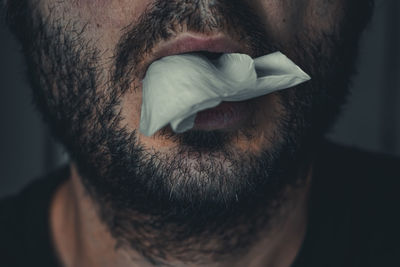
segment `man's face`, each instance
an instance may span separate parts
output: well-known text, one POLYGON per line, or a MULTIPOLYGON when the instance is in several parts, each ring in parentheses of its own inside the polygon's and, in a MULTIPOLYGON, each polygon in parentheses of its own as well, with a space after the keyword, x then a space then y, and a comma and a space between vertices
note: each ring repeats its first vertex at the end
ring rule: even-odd
MULTIPOLYGON (((56 136, 66 146, 77 166, 83 182, 93 198, 101 207, 102 216, 115 236, 128 232, 125 222, 132 222, 142 214, 155 216, 157 222, 190 225, 191 232, 200 234, 210 224, 227 227, 227 223, 235 223, 241 215, 252 216, 279 198, 284 189, 304 181, 316 143, 332 123, 346 95, 349 78, 353 72, 358 36, 369 16, 371 2, 364 0, 192 0, 78 0, 64 1, 42 0, 9 0, 9 14, 14 30, 22 41, 28 64, 36 104, 56 136), (312 80, 305 84, 251 100, 252 120, 238 129, 194 130, 179 134, 174 133, 168 125, 149 138, 138 132, 142 100, 141 80, 146 68, 165 44, 188 35, 197 36, 224 36, 240 44, 240 52, 250 54, 253 58, 280 50, 310 75, 312 80)), ((136 231, 141 228, 136 224, 136 231)))

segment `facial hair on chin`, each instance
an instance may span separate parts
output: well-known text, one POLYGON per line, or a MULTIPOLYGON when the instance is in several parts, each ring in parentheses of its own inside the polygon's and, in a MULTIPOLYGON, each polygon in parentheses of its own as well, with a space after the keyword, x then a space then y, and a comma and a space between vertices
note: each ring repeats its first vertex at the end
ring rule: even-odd
MULTIPOLYGON (((25 12, 33 17, 23 19, 33 24, 31 39, 27 37, 23 45, 28 61, 29 73, 36 105, 49 125, 53 133, 68 150, 72 159, 76 162, 84 185, 94 201, 100 208, 101 218, 108 226, 115 238, 126 241, 141 252, 150 249, 142 242, 145 235, 159 251, 173 252, 179 245, 180 241, 195 237, 214 237, 223 230, 228 241, 212 251, 217 255, 223 255, 247 246, 252 240, 252 233, 267 222, 269 214, 260 214, 261 208, 278 201, 283 188, 299 183, 298 169, 307 162, 313 151, 313 144, 331 124, 347 94, 347 85, 352 69, 357 41, 342 40, 337 36, 330 36, 313 42, 306 36, 298 36, 292 49, 279 44, 264 47, 272 40, 264 40, 269 35, 256 25, 261 25, 242 1, 220 1, 214 8, 215 15, 227 24, 237 25, 236 30, 244 33, 259 55, 275 48, 289 55, 313 77, 312 82, 294 89, 280 92, 280 100, 287 113, 279 119, 279 139, 272 140, 274 147, 257 156, 225 153, 225 159, 232 163, 232 169, 228 170, 213 164, 213 159, 209 158, 209 165, 198 166, 197 177, 184 158, 177 155, 150 154, 137 140, 137 133, 120 126, 122 119, 117 113, 121 101, 135 72, 135 63, 145 47, 160 40, 168 30, 159 25, 173 25, 172 18, 183 17, 178 1, 158 1, 153 9, 142 16, 141 24, 135 25, 120 40, 115 64, 116 70, 109 79, 103 76, 98 63, 101 54, 90 41, 83 46, 80 39, 73 39, 59 25, 41 20, 40 14, 25 12), (179 225, 182 235, 170 235, 163 239, 146 236, 147 229, 152 226, 156 237, 160 237, 162 230, 171 225, 179 225), (253 226, 241 232, 241 240, 232 241, 239 232, 237 226, 254 219, 253 226), (322 45, 332 52, 331 56, 322 55, 317 50, 322 45), (107 90, 100 90, 100 81, 109 80, 107 90), (335 70, 340 66, 346 66, 346 70, 339 77, 335 70), (152 215, 152 224, 146 217, 142 215, 152 215)), ((186 144, 192 144, 201 136, 199 132, 194 138, 186 134, 186 144)), ((203 25, 187 25, 198 31, 209 27, 205 19, 203 25)), ((194 11, 188 21, 196 21, 194 11)), ((149 253, 149 259, 160 257, 149 253)), ((183 255, 175 255, 185 260, 183 255)))

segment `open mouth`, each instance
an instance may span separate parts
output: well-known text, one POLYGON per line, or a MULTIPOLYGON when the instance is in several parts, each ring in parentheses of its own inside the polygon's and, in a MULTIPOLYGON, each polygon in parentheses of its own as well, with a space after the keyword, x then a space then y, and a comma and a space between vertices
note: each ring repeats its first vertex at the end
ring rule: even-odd
POLYGON ((192 34, 186 33, 187 34, 182 34, 178 37, 160 44, 156 50, 152 52, 152 57, 144 62, 144 67, 142 71, 140 76, 142 81, 149 65, 154 61, 160 58, 171 55, 176 55, 186 53, 197 53, 205 57, 210 60, 216 60, 220 58, 224 53, 232 53, 241 51, 241 53, 246 53, 246 49, 239 43, 228 37, 224 35, 208 36, 197 36, 192 34))
MULTIPOLYGON (((219 52, 212 52, 204 50, 201 50, 197 51, 193 51, 181 53, 182 54, 197 53, 195 54, 201 55, 205 57, 210 60, 217 60, 225 53, 219 52)), ((147 64, 145 68, 145 71, 147 71, 148 67, 151 64, 147 64)), ((142 79, 144 78, 145 72, 142 75, 142 79)))

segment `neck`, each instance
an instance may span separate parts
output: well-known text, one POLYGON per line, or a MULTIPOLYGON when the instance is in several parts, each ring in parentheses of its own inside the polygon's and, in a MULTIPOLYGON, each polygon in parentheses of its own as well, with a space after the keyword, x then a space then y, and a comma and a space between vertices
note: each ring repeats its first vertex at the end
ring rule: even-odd
MULTIPOLYGON (((71 164, 71 177, 57 191, 51 207, 51 223, 54 243, 60 259, 64 266, 133 266, 145 267, 154 265, 146 260, 143 255, 146 251, 139 252, 130 246, 121 245, 111 234, 109 230, 98 215, 97 208, 91 197, 85 191, 75 165, 71 164)), ((245 248, 245 252, 228 254, 224 258, 214 262, 203 252, 209 250, 218 250, 219 242, 207 237, 207 242, 195 238, 189 242, 185 243, 188 258, 192 259, 196 258, 201 259, 197 264, 179 261, 170 255, 164 255, 164 266, 200 266, 221 267, 228 266, 232 267, 241 266, 257 267, 262 266, 286 267, 292 264, 300 248, 306 232, 307 216, 307 207, 311 175, 310 170, 306 186, 287 190, 285 194, 285 200, 266 227, 252 234, 256 236, 250 247, 245 248)), ((147 235, 143 236, 141 242, 150 243, 158 238, 160 234, 173 234, 179 231, 173 227, 168 227, 168 233, 159 231, 159 229, 149 230, 147 235)), ((255 221, 249 221, 238 226, 229 237, 233 240, 239 240, 243 232, 249 232, 255 221)), ((148 221, 152 219, 146 217, 139 220, 148 221)), ((163 248, 157 248, 160 252, 163 248)))

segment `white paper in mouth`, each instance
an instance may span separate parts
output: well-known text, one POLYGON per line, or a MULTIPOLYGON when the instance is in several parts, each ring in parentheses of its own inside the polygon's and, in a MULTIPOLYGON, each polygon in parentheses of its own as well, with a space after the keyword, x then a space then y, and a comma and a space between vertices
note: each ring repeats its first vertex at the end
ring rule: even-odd
POLYGON ((215 60, 211 60, 199 53, 189 53, 164 57, 152 63, 149 67, 143 80, 142 106, 141 111, 140 130, 143 135, 150 136, 163 127, 170 124, 174 132, 181 133, 193 128, 196 115, 199 111, 217 106, 223 101, 241 101, 246 100, 295 86, 311 79, 309 75, 304 72, 288 58, 280 52, 270 54, 253 59, 246 54, 234 53, 228 53, 215 60))

